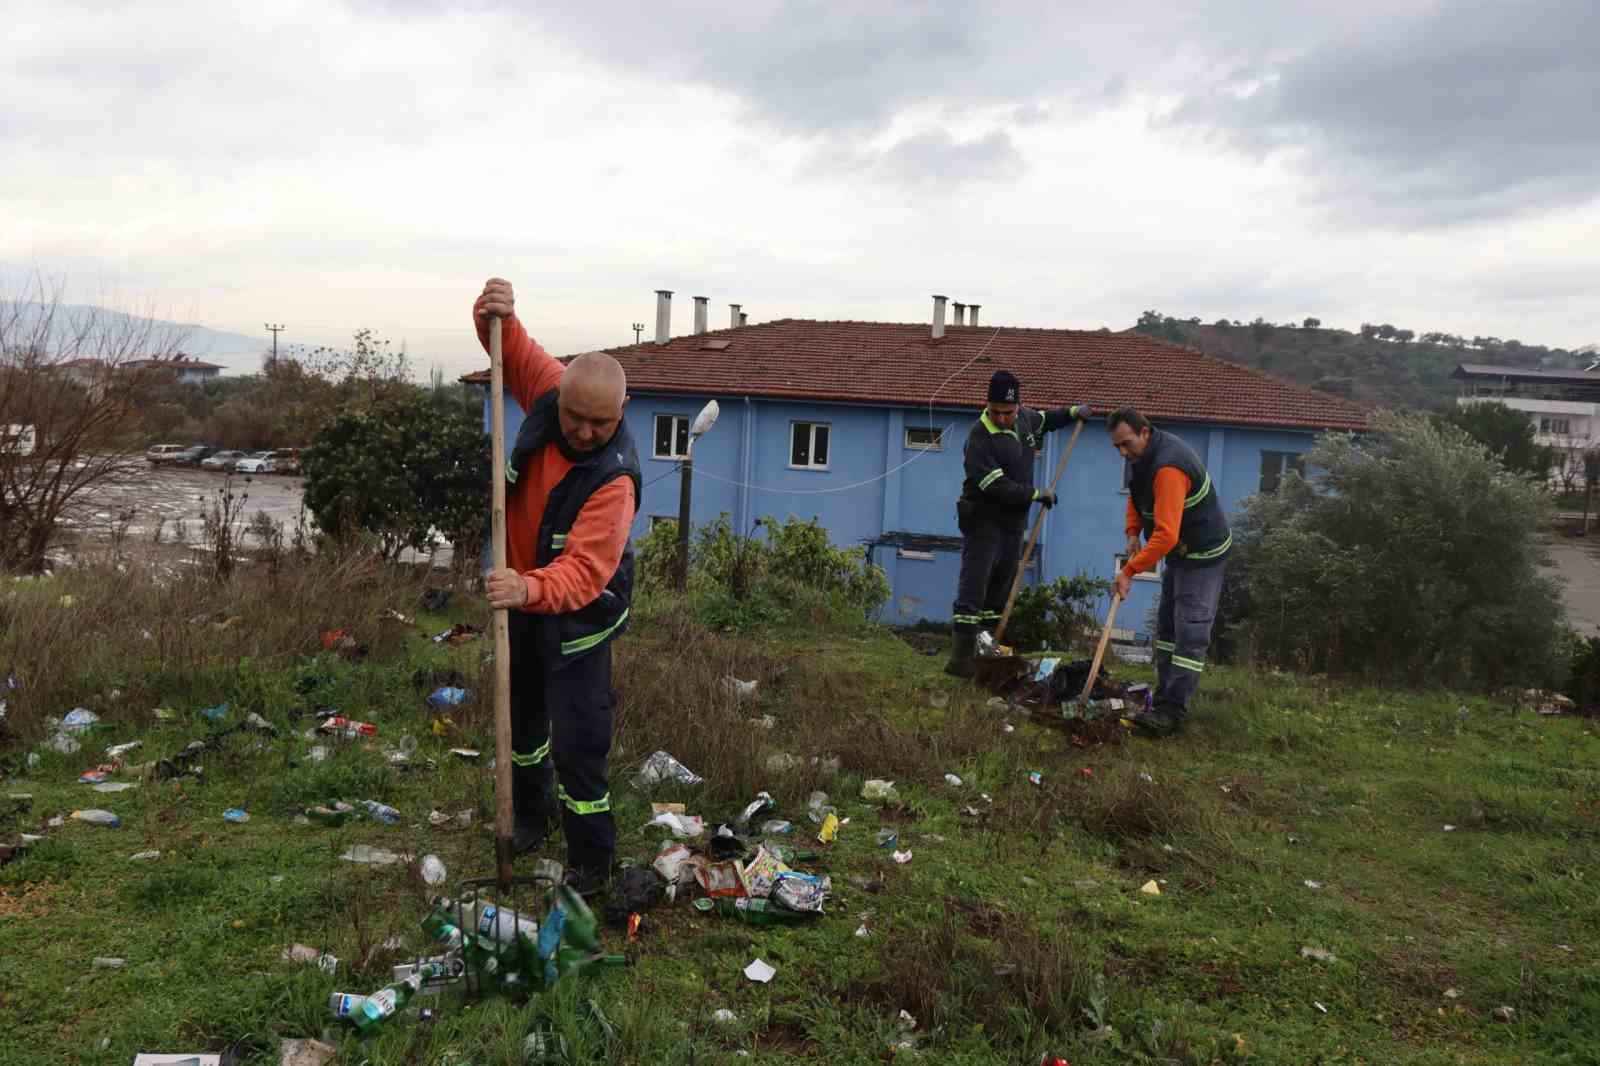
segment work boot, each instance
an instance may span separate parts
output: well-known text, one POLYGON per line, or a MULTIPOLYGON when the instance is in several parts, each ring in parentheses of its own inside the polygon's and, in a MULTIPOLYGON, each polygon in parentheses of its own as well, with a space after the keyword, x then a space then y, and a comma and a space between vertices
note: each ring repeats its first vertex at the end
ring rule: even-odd
POLYGON ((566 870, 563 876, 563 884, 571 887, 587 901, 603 896, 609 890, 612 878, 610 864, 596 866, 573 866, 566 870))
POLYGON ((977 636, 975 632, 958 630, 953 630, 951 653, 945 668, 947 674, 961 678, 970 678, 974 672, 973 660, 975 657, 977 636))
POLYGON ((1153 739, 1159 739, 1173 736, 1180 732, 1182 727, 1182 717, 1158 706, 1150 710, 1137 710, 1127 717, 1144 735, 1153 739))
POLYGON ((514 824, 512 842, 513 855, 520 856, 539 849, 547 842, 553 829, 553 820, 547 816, 527 819, 518 819, 514 824))

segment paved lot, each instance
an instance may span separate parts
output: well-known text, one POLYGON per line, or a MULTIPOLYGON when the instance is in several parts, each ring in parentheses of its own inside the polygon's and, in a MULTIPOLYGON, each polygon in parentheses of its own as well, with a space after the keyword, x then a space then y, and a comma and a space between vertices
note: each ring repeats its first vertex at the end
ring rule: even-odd
POLYGON ((135 469, 127 479, 111 484, 92 509, 77 510, 62 524, 93 539, 103 539, 120 522, 128 520, 127 534, 130 540, 153 540, 157 524, 161 522, 163 541, 176 542, 201 543, 202 516, 213 504, 227 483, 235 494, 247 497, 242 503, 246 522, 262 509, 283 526, 287 535, 297 519, 302 497, 302 479, 283 475, 235 476, 188 467, 156 467, 145 464, 135 469))
POLYGON ((1562 596, 1568 623, 1585 635, 1593 635, 1600 626, 1600 530, 1596 530, 1587 540, 1558 534, 1546 540, 1546 547, 1554 565, 1553 569, 1562 585, 1562 596))

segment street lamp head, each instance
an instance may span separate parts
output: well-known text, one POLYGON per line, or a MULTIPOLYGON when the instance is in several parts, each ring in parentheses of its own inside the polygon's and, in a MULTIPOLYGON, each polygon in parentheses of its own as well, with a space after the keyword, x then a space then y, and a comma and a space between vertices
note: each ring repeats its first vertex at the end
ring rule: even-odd
POLYGON ((700 410, 690 428, 690 436, 696 438, 710 430, 719 416, 719 406, 716 400, 711 400, 700 410))

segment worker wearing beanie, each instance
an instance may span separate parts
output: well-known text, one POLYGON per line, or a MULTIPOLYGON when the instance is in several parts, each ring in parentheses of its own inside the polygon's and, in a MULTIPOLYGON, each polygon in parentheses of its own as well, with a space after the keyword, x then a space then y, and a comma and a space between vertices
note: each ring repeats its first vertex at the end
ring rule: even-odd
POLYGON ((1009 371, 996 371, 989 383, 986 407, 969 433, 965 448, 963 490, 956 504, 958 523, 964 539, 960 574, 953 611, 953 643, 947 673, 969 677, 979 632, 992 631, 998 622, 1020 559, 1022 534, 1030 507, 1036 501, 1048 509, 1056 503, 1053 493, 1034 489, 1033 467, 1045 434, 1091 415, 1088 405, 1071 405, 1043 413, 1020 405, 1020 383, 1009 371))

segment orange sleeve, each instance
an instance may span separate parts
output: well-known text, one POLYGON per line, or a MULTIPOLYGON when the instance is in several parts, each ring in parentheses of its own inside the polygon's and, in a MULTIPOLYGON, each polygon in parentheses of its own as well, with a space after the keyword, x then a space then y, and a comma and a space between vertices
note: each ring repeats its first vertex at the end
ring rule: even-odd
POLYGON ((1156 473, 1153 484, 1154 496, 1154 532, 1143 549, 1125 564, 1123 572, 1130 576, 1152 569, 1177 545, 1184 504, 1191 487, 1190 479, 1180 470, 1174 467, 1163 467, 1156 473))
MULTIPOLYGON (((564 367, 527 333, 517 316, 502 319, 502 343, 504 387, 516 399, 525 412, 531 408, 534 400, 559 384, 564 367)), ((474 322, 480 342, 485 352, 489 352, 489 324, 476 316, 476 302, 474 308, 474 322)))
POLYGON ((1125 517, 1125 534, 1130 537, 1137 536, 1142 533, 1142 520, 1130 494, 1125 517))
POLYGON ((562 553, 546 567, 522 573, 528 588, 528 598, 521 610, 532 613, 555 614, 573 611, 585 606, 599 597, 616 571, 627 543, 630 526, 635 514, 634 488, 630 477, 618 477, 593 494, 585 503, 569 533, 562 553))

